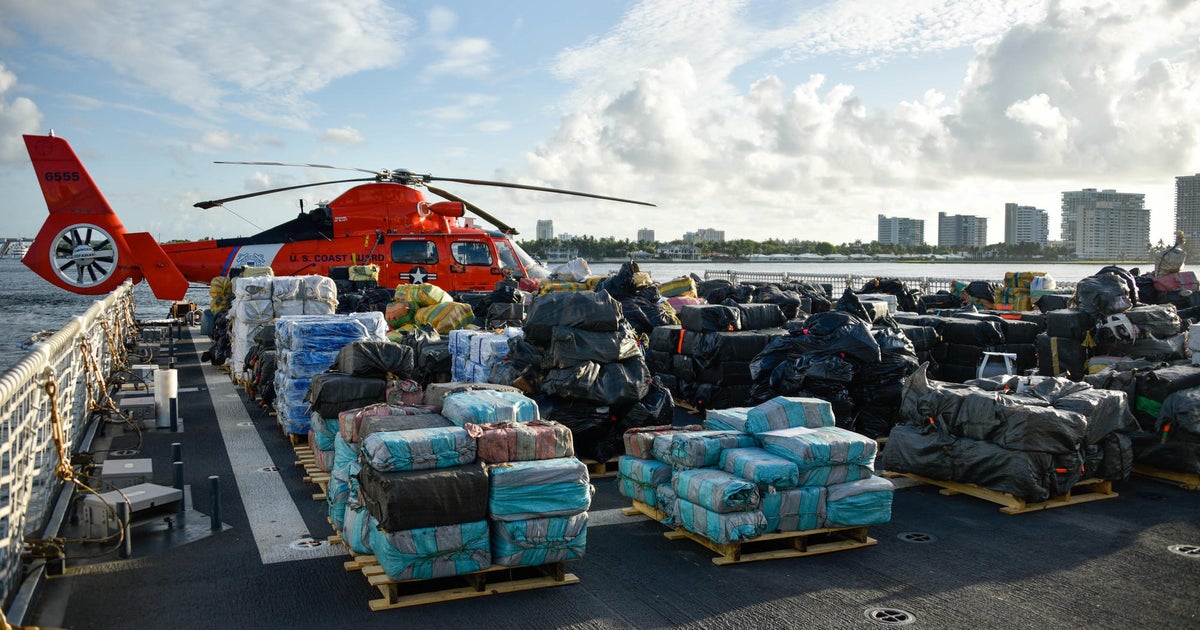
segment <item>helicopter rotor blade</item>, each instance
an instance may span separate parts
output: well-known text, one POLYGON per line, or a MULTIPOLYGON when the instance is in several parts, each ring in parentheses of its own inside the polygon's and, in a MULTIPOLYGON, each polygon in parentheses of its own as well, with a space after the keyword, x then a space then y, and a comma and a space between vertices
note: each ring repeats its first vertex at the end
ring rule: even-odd
POLYGON ((345 167, 321 164, 303 163, 288 163, 264 161, 215 161, 216 164, 251 165, 272 166, 297 167, 305 167, 355 171, 373 174, 380 175, 381 171, 352 167, 345 167))
POLYGON ((460 202, 467 208, 484 220, 489 222, 506 235, 515 235, 519 233, 516 229, 511 227, 475 205, 447 191, 431 186, 426 185, 427 190, 450 201, 460 202))
POLYGON ((311 183, 266 190, 214 200, 195 202, 194 207, 205 209, 209 209, 221 205, 226 202, 240 200, 285 191, 325 185, 355 182, 375 181, 375 178, 356 178, 350 179, 311 183))
POLYGON ((429 176, 428 181, 448 181, 467 184, 520 189, 556 193, 627 203, 656 207, 653 203, 568 190, 485 180, 429 176))

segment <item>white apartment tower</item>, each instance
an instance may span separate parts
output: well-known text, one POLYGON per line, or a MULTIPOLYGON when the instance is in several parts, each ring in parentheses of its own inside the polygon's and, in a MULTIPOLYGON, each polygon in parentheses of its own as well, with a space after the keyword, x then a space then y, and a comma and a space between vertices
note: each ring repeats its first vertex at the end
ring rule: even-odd
POLYGON ((550 240, 554 238, 553 220, 538 220, 536 224, 536 240, 550 240))
POLYGON ((1023 206, 1013 203, 1005 203, 1005 244, 1036 243, 1044 247, 1048 244, 1048 213, 1032 206, 1023 206))
POLYGON ((938 212, 938 247, 984 247, 987 243, 987 218, 964 215, 948 215, 944 212, 938 212))
POLYGON ((1095 260, 1141 260, 1147 256, 1149 243, 1149 223, 1150 211, 1144 205, 1144 193, 1120 193, 1114 190, 1084 189, 1080 191, 1068 191, 1062 193, 1063 218, 1062 223, 1064 245, 1074 250, 1077 258, 1095 260))

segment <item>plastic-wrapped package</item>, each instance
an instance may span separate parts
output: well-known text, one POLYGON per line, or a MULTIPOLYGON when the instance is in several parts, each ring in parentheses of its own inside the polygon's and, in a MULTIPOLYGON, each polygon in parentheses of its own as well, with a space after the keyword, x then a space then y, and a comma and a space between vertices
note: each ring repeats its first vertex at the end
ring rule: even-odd
POLYGON ((587 511, 575 515, 530 519, 522 521, 493 521, 491 528, 491 542, 492 564, 500 566, 533 566, 580 559, 585 554, 588 517, 587 511))
POLYGON ((533 302, 524 325, 525 337, 533 343, 543 346, 548 346, 551 340, 554 326, 569 326, 591 331, 614 332, 618 330, 623 319, 620 304, 607 293, 590 291, 574 292, 559 291, 539 296, 533 302))
POLYGON ((234 278, 232 282, 233 286, 234 299, 265 300, 269 301, 273 295, 273 290, 274 280, 273 276, 243 277, 234 278))
POLYGON ((399 581, 414 579, 428 579, 473 573, 488 568, 491 564, 491 553, 490 528, 487 519, 471 522, 399 531, 371 530, 369 538, 370 548, 390 580, 399 581))
POLYGON ((800 427, 813 428, 834 426, 835 420, 831 404, 823 399, 815 398, 778 396, 747 410, 747 433, 755 434, 781 429, 800 427))
POLYGON ((674 426, 670 425, 649 426, 632 428, 625 431, 623 438, 626 454, 641 459, 654 459, 653 446, 656 436, 663 435, 668 435, 678 432, 692 432, 705 430, 701 425, 674 426))
POLYGON ((766 522, 765 532, 783 532, 808 531, 825 527, 827 487, 822 486, 805 486, 796 488, 763 493, 762 509, 766 522))
POLYGON ((759 536, 766 531, 766 518, 761 510, 722 513, 718 513, 697 504, 676 498, 676 506, 680 525, 689 531, 705 537, 718 544, 723 544, 751 539, 759 536))
POLYGON ((415 369, 413 351, 411 347, 385 341, 364 341, 352 341, 338 351, 331 367, 337 371, 358 376, 366 376, 384 378, 391 375, 397 378, 412 378, 415 369))
POLYGON ((574 456, 573 437, 569 428, 557 422, 539 419, 526 422, 513 422, 477 424, 468 422, 465 426, 466 433, 476 441, 477 458, 488 463, 550 459, 574 456))
POLYGON ((309 350, 314 351, 336 352, 352 341, 364 340, 368 338, 368 329, 358 320, 352 317, 335 315, 324 316, 318 315, 299 315, 279 318, 276 322, 276 342, 277 348, 293 351, 309 350))
POLYGON ((601 364, 613 363, 640 356, 641 351, 633 332, 626 326, 612 332, 597 332, 566 326, 558 326, 553 329, 549 349, 549 356, 552 367, 567 368, 589 361, 601 364))
POLYGON ((826 510, 826 521, 828 527, 845 527, 875 525, 889 522, 891 518, 891 509, 894 491, 894 485, 886 479, 873 476, 861 480, 831 485, 827 487, 826 510))
POLYGON ((663 516, 661 522, 664 525, 671 527, 677 527, 681 525, 678 507, 678 500, 670 482, 659 485, 655 490, 656 506, 658 510, 662 512, 663 516))
POLYGON ((759 508, 761 500, 758 488, 754 483, 723 470, 711 469, 690 469, 678 471, 672 476, 672 485, 678 498, 697 504, 717 513, 752 511, 759 508))
POLYGON ((538 407, 536 402, 520 393, 491 389, 477 389, 457 392, 445 397, 442 406, 442 415, 460 427, 468 423, 481 424, 485 423, 515 421, 524 422, 539 419, 538 407))
POLYGON ((877 449, 876 442, 859 434, 836 427, 822 427, 814 429, 796 427, 794 428, 765 432, 758 435, 765 450, 795 462, 801 470, 821 466, 852 464, 872 467, 877 449))
POLYGON ((383 313, 376 311, 360 312, 350 313, 344 316, 360 323, 366 331, 366 340, 381 341, 387 341, 389 329, 388 325, 383 313))
POLYGON ((311 382, 307 399, 311 404, 312 410, 318 412, 324 417, 337 417, 341 412, 381 402, 386 398, 386 381, 382 379, 355 376, 334 372, 323 372, 313 376, 311 382))
POLYGON ((391 405, 384 403, 378 403, 359 408, 352 409, 339 413, 338 418, 340 434, 348 442, 360 442, 362 438, 361 426, 366 418, 377 417, 421 417, 413 420, 408 424, 397 423, 387 428, 377 428, 377 430, 402 430, 440 426, 452 426, 450 422, 434 412, 431 407, 424 406, 391 405))
POLYGON ((736 407, 723 409, 711 409, 706 411, 703 427, 707 430, 720 431, 733 431, 741 433, 751 433, 747 430, 748 412, 750 408, 746 407, 736 407))
POLYGON ((617 481, 618 490, 622 495, 654 507, 657 503, 656 489, 663 484, 670 484, 673 469, 670 465, 651 459, 644 459, 626 455, 619 458, 617 481))
POLYGON ((591 503, 592 490, 590 485, 587 466, 575 458, 560 458, 556 459, 505 463, 489 466, 490 490, 488 510, 492 519, 512 521, 553 516, 571 516, 587 510, 591 503))
POLYGON ((358 475, 361 501, 384 530, 393 531, 439 526, 487 519, 489 483, 487 471, 480 462, 449 468, 413 471, 380 472, 371 466, 363 466, 358 475))
POLYGON ((473 462, 476 457, 476 441, 461 427, 442 427, 389 432, 377 432, 365 437, 360 446, 366 463, 380 471, 415 470, 452 467, 473 462))
POLYGON ((369 555, 373 553, 370 546, 370 532, 376 529, 378 524, 364 507, 352 508, 348 506, 345 511, 343 525, 340 531, 343 540, 354 554, 369 555))
POLYGON ((725 431, 697 431, 695 432, 681 432, 656 436, 652 449, 654 458, 678 468, 695 468, 714 467, 719 463, 721 452, 726 449, 758 446, 755 438, 747 434, 725 431))
POLYGON ((769 486, 779 489, 786 489, 800 485, 799 472, 795 463, 787 459, 769 453, 759 447, 725 449, 720 456, 720 468, 763 487, 769 486))

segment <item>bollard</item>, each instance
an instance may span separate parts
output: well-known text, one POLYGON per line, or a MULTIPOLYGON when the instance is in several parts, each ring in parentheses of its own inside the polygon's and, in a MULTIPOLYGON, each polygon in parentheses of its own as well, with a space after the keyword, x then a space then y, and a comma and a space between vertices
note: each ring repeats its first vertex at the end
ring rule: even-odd
POLYGON ((184 495, 184 486, 183 465, 183 461, 174 461, 174 470, 173 487, 180 490, 181 494, 179 508, 179 512, 184 512, 185 510, 186 497, 184 495))
POLYGON ((120 501, 117 506, 118 510, 118 519, 120 524, 122 535, 122 541, 119 549, 118 556, 123 559, 130 558, 132 553, 131 542, 131 530, 130 526, 131 520, 131 507, 129 502, 125 501, 120 501))
MULTIPOLYGON (((169 428, 171 432, 178 432, 178 399, 172 396, 169 400, 169 428)), ((177 458, 176 461, 180 461, 177 458)))
POLYGON ((183 461, 182 456, 182 447, 181 443, 172 443, 171 447, 172 449, 172 457, 171 461, 183 461))
POLYGON ((214 475, 209 477, 210 485, 210 528, 215 531, 221 529, 220 513, 220 498, 219 477, 214 475))

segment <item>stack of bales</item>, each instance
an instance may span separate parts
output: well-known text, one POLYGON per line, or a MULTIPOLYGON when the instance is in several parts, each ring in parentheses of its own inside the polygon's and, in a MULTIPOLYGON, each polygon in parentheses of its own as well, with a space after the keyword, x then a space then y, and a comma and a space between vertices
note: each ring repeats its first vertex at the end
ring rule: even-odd
POLYGON ((949 384, 928 380, 922 370, 909 378, 901 411, 904 424, 894 427, 881 460, 886 470, 918 474, 935 479, 969 483, 1034 502, 1066 494, 1083 476, 1116 481, 1128 476, 1133 459, 1129 433, 1136 427, 1124 392, 1101 390, 1063 378, 1002 376, 976 380, 967 385, 949 384))
POLYGON ((876 448, 875 441, 836 427, 829 403, 818 399, 778 397, 756 407, 709 410, 704 431, 670 430, 626 433, 627 454, 620 462, 619 489, 622 494, 642 503, 657 504, 667 524, 679 526, 720 544, 751 539, 764 533, 806 531, 829 527, 848 527, 878 524, 890 520, 892 484, 871 473, 876 448))
POLYGON ((211 300, 209 308, 214 314, 230 310, 234 296, 232 282, 230 278, 223 276, 217 276, 212 279, 209 286, 209 292, 211 300))
MULTIPOLYGON (((564 426, 536 419, 536 405, 531 400, 479 399, 476 395, 484 389, 453 393, 444 399, 453 426, 370 433, 361 439, 357 478, 362 508, 349 501, 344 509, 344 537, 355 551, 374 554, 390 580, 433 578, 479 571, 492 565, 507 566, 537 565, 581 558, 586 544, 587 511, 591 495, 586 466, 574 458, 570 432, 564 426), (493 413, 496 406, 506 407, 511 413, 493 413), (496 422, 500 416, 513 416, 517 420, 496 422)), ((344 439, 337 444, 340 453, 335 469, 354 451, 344 439)), ((347 432, 344 424, 338 438, 347 432)))
POLYGON ((1045 282, 1040 279, 1046 276, 1045 272, 1006 272, 1003 287, 997 287, 993 294, 994 307, 998 310, 1021 311, 1033 311, 1033 304, 1031 291, 1035 283, 1040 287, 1046 286, 1045 282))
MULTIPOLYGON (((340 387, 353 389, 353 393, 339 397, 339 403, 335 405, 323 400, 320 405, 314 405, 310 418, 309 444, 313 447, 316 466, 329 472, 336 458, 335 441, 341 423, 343 414, 357 410, 382 400, 388 382, 410 379, 414 368, 411 348, 385 341, 354 341, 342 347, 338 352, 328 372, 314 376, 314 380, 337 378, 340 387)), ((329 387, 322 385, 320 390, 325 391, 329 387)))
POLYGON ((513 364, 507 360, 509 349, 508 339, 523 337, 524 333, 520 327, 508 327, 499 332, 469 329, 452 330, 449 334, 449 346, 451 357, 451 382, 489 382, 503 384, 511 384, 516 375, 508 368, 513 364))
POLYGON ((1135 435, 1133 444, 1136 463, 1155 469, 1194 475, 1200 474, 1200 387, 1194 387, 1169 394, 1164 401, 1152 431, 1140 431, 1135 435))
POLYGON ((1015 372, 1021 373, 1038 366, 1037 336, 1043 329, 1047 318, 1030 315, 1001 315, 978 312, 972 307, 961 309, 936 311, 932 314, 920 315, 902 313, 894 316, 895 321, 903 324, 930 327, 936 331, 938 342, 931 347, 934 369, 930 372, 939 379, 951 382, 962 382, 975 378, 985 352, 1015 354, 1015 372))
POLYGON ((525 323, 523 339, 511 338, 509 356, 521 376, 517 381, 531 392, 538 392, 545 417, 561 422, 572 429, 575 447, 580 456, 605 461, 621 451, 621 433, 628 427, 662 423, 657 419, 673 413, 673 402, 662 388, 652 386, 649 372, 635 335, 624 319, 620 304, 604 291, 560 292, 541 295, 534 302, 525 323))
POLYGON ((786 319, 779 305, 763 303, 731 304, 685 305, 680 312, 681 326, 661 326, 651 331, 647 362, 653 373, 668 375, 674 394, 700 409, 732 407, 745 404, 750 398, 753 381, 750 362, 774 340, 787 334, 782 327, 786 319))
POLYGON ((230 336, 231 344, 229 357, 231 373, 240 380, 244 367, 244 361, 255 333, 264 326, 269 325, 275 317, 273 298, 273 276, 257 276, 255 277, 240 277, 233 280, 234 299, 230 313, 230 336))
MULTIPOLYGON (((275 405, 280 423, 288 434, 307 434, 310 428, 310 406, 307 401, 313 377, 328 369, 334 362, 342 347, 352 342, 379 338, 377 325, 370 318, 339 315, 293 315, 279 318, 275 324, 276 348, 275 405)), ((383 315, 375 313, 381 321, 383 315)))
POLYGON ((469 304, 454 302, 448 293, 436 285, 426 284, 404 284, 397 287, 394 300, 385 310, 389 326, 394 330, 411 330, 419 327, 437 331, 440 335, 473 323, 474 319, 473 309, 469 304))
MULTIPOLYGON (((621 304, 623 314, 633 329, 640 334, 649 334, 655 327, 679 323, 675 311, 670 304, 663 299, 659 286, 653 282, 649 273, 641 271, 635 262, 630 261, 623 264, 618 272, 596 283, 593 290, 606 292, 621 304)), ((692 292, 694 297, 694 286, 692 292)))

